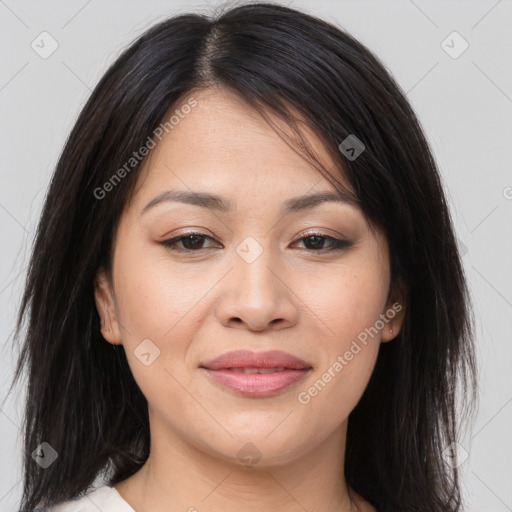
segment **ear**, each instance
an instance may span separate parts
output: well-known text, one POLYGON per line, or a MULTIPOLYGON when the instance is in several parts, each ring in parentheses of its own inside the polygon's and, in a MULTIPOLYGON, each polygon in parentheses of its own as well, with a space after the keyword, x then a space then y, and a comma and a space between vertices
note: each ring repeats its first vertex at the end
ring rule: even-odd
POLYGON ((391 288, 385 310, 383 313, 387 319, 381 333, 381 342, 388 342, 394 339, 399 333, 403 325, 406 311, 406 288, 402 279, 400 277, 391 288))
POLYGON ((105 340, 113 344, 121 344, 122 340, 120 326, 117 315, 113 291, 105 271, 102 267, 96 274, 94 285, 94 290, 96 306, 101 322, 101 333, 105 340))

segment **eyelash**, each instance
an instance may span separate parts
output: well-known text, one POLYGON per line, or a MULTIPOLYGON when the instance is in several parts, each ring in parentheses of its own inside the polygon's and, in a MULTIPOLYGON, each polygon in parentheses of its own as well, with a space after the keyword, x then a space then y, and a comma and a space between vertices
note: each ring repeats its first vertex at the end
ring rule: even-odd
MULTIPOLYGON (((318 232, 312 232, 297 240, 300 241, 313 237, 318 237, 330 241, 332 245, 332 248, 312 249, 304 249, 306 250, 318 253, 325 253, 344 249, 351 246, 353 244, 347 241, 338 239, 318 232)), ((201 248, 196 250, 188 249, 177 249, 176 246, 185 239, 195 236, 201 237, 205 239, 215 240, 211 237, 199 232, 190 232, 170 239, 159 242, 162 245, 167 248, 176 252, 186 252, 190 253, 195 252, 199 252, 209 248, 201 248)))

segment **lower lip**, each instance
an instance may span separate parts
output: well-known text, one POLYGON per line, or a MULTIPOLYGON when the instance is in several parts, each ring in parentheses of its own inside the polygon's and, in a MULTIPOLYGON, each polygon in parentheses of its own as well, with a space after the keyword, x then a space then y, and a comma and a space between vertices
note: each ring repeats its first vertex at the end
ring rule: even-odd
POLYGON ((218 383, 245 396, 256 397, 261 397, 273 395, 281 391, 304 378, 310 370, 306 369, 300 370, 290 369, 279 372, 262 374, 255 373, 247 374, 236 372, 229 370, 213 370, 204 368, 208 375, 218 383))

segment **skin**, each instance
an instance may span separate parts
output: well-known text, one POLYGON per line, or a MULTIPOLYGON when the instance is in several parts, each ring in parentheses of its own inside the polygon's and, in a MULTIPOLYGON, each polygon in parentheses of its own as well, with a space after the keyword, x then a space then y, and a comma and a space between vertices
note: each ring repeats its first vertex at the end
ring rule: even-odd
MULTIPOLYGON (((137 512, 202 511, 301 511, 343 512, 376 510, 345 485, 343 466, 348 415, 356 405, 368 383, 382 342, 390 342, 401 329, 405 307, 383 329, 315 396, 306 404, 299 403, 298 394, 309 389, 349 348, 359 333, 372 325, 401 298, 390 282, 389 248, 384 234, 372 232, 360 210, 345 203, 325 202, 309 210, 283 216, 278 212, 286 199, 322 191, 336 191, 332 185, 286 144, 260 115, 233 93, 216 87, 193 94, 199 104, 152 149, 139 176, 135 192, 122 215, 114 241, 112 282, 100 268, 94 287, 104 340, 124 347, 133 376, 148 401, 151 439, 150 457, 138 472, 114 487, 137 512), (308 361, 313 367, 305 379, 269 398, 244 397, 211 381, 199 364, 235 349, 282 350, 308 361), (162 202, 141 214, 141 210, 158 194, 170 189, 212 192, 232 201, 236 210, 230 213, 182 203, 162 202), (250 264, 235 251, 246 237, 254 237, 263 252, 250 264), (148 367, 133 352, 144 339, 150 339, 161 353, 148 367), (180 253, 158 243, 196 230, 207 236, 194 244, 177 243, 180 253), (329 252, 330 239, 314 243, 303 238, 315 232, 352 242, 352 246, 329 252), (262 458, 247 466, 237 453, 248 443, 253 443, 262 458)), ((334 167, 319 139, 308 130, 307 138, 325 165, 334 167)))

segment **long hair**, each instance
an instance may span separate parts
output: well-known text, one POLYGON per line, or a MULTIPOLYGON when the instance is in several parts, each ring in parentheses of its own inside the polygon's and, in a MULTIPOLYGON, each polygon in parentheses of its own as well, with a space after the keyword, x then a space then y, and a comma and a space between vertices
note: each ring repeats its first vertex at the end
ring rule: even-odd
POLYGON ((24 486, 20 511, 56 504, 85 493, 102 473, 110 486, 129 477, 143 465, 149 454, 149 427, 147 401, 132 376, 123 347, 114 348, 102 338, 94 297, 93 279, 100 265, 110 269, 114 232, 144 159, 112 185, 107 198, 97 193, 153 134, 169 113, 194 91, 214 85, 229 88, 264 115, 277 114, 298 136, 290 143, 344 194, 340 179, 343 171, 371 225, 383 229, 389 243, 392 283, 402 281, 406 290, 406 314, 401 332, 392 342, 381 345, 375 369, 364 394, 349 417, 344 473, 348 485, 381 511, 454 512, 462 510, 460 474, 455 463, 447 463, 443 455, 459 438, 460 426, 474 406, 477 370, 474 352, 472 308, 451 219, 439 172, 418 120, 400 87, 374 54, 344 30, 308 14, 278 4, 256 3, 234 6, 214 15, 190 14, 174 16, 152 27, 134 42, 115 60, 96 86, 73 127, 58 162, 44 204, 34 243, 15 333, 21 349, 12 386, 26 369, 28 391, 24 422, 24 486), (323 169, 302 136, 298 122, 305 122, 320 138, 337 165, 338 176, 323 169), (44 441, 58 453, 58 459, 44 470, 31 455, 44 441), (366 149, 356 158, 348 158, 339 146, 350 134, 363 143, 366 149))

